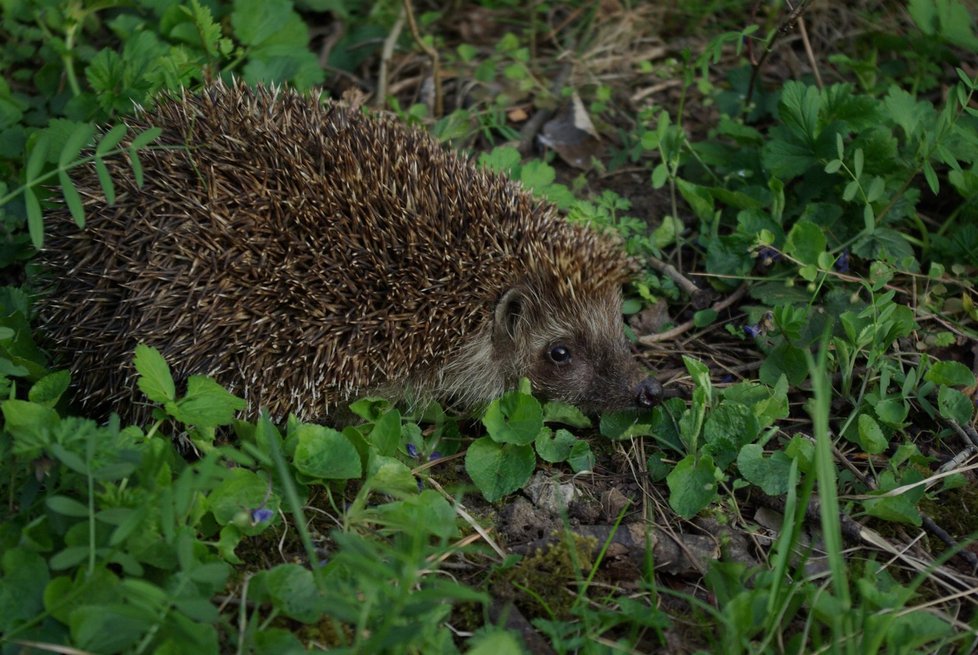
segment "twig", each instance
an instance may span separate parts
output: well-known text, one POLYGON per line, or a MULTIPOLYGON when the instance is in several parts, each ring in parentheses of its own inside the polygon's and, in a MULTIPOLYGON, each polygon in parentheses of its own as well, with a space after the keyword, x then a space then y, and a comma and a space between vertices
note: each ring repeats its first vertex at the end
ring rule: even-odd
POLYGON ((413 8, 410 0, 403 0, 403 7, 411 33, 416 42, 428 56, 431 62, 434 91, 433 113, 436 118, 441 117, 443 113, 443 101, 439 60, 438 51, 423 40, 415 20, 413 8))
MULTIPOLYGON (((639 338, 638 341, 641 345, 649 345, 673 339, 689 330, 694 328, 695 324, 694 320, 690 320, 671 329, 661 333, 646 335, 639 338)), ((718 313, 738 302, 747 292, 748 288, 746 284, 743 284, 729 296, 723 300, 713 305, 712 309, 718 313)))
POLYGON ((383 46, 378 76, 377 89, 375 95, 374 102, 375 108, 382 108, 385 106, 388 89, 388 66, 398 39, 402 31, 406 18, 406 10, 404 5, 402 5, 396 21, 385 40, 383 46))
POLYGON ((654 257, 648 257, 647 260, 650 266, 655 270, 665 275, 675 282, 680 289, 691 296, 695 295, 701 291, 697 285, 687 278, 674 267, 666 262, 654 257))
POLYGON ((806 25, 803 15, 798 18, 798 26, 804 48, 815 78, 817 86, 820 90, 824 89, 824 84, 820 74, 819 68, 811 46, 807 32, 806 25))
POLYGON ((745 112, 748 111, 753 95, 759 73, 780 37, 787 33, 802 14, 812 0, 802 0, 788 15, 777 28, 766 48, 757 62, 752 69, 748 90, 744 106, 745 112))

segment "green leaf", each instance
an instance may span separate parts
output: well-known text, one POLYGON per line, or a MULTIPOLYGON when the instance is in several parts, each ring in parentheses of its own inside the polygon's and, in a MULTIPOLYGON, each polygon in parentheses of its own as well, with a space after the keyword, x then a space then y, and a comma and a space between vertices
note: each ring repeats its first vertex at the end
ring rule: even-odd
POLYGON ((42 250, 44 241, 43 236, 43 216, 39 201, 32 187, 28 186, 24 188, 25 205, 27 216, 28 227, 32 245, 38 250, 42 250))
POLYGON ((118 124, 113 127, 101 137, 96 146, 95 153, 97 158, 103 157, 119 144, 126 134, 128 127, 124 124, 118 124))
POLYGON ((89 507, 74 499, 65 496, 55 495, 47 498, 46 503, 47 507, 56 513, 71 517, 88 517, 90 513, 89 507))
POLYGON ((705 451, 712 455, 718 467, 724 469, 737 458, 742 446, 755 440, 760 430, 759 423, 751 408, 739 403, 723 401, 707 416, 703 426, 703 439, 705 451))
POLYGON ((717 495, 717 486, 716 467, 710 455, 702 455, 698 458, 688 455, 677 463, 666 479, 670 491, 669 504, 683 518, 691 518, 713 501, 717 495))
POLYGON ((135 147, 130 147, 129 149, 130 163, 136 183, 139 188, 142 188, 144 184, 144 172, 137 151, 135 147))
POLYGON ((858 418, 858 431, 860 444, 864 451, 870 454, 878 454, 884 451, 888 446, 888 441, 882 431, 875 419, 867 414, 860 414, 858 418))
POLYGON ((63 169, 58 172, 59 181, 64 199, 71 215, 79 228, 84 228, 85 224, 85 214, 82 200, 70 177, 63 169))
POLYGON ((138 387, 149 400, 158 403, 175 400, 176 396, 175 387, 169 367, 159 351, 144 344, 138 344, 135 350, 134 365, 140 376, 137 383, 138 387))
POLYGON ((37 381, 31 388, 29 392, 28 397, 31 402, 52 407, 56 404, 62 395, 67 389, 70 383, 70 374, 68 370, 60 370, 49 374, 37 381))
POLYGON ((515 391, 511 391, 491 403, 482 418, 482 422, 491 438, 500 443, 509 443, 519 445, 526 445, 533 442, 543 427, 543 410, 539 402, 530 395, 515 391))
POLYGON ((785 252, 799 261, 803 264, 817 265, 819 255, 826 249, 826 239, 821 227, 811 222, 802 220, 795 223, 788 235, 785 245, 785 252))
POLYGON ((875 404, 873 408, 878 418, 887 425, 898 428, 903 426, 905 420, 909 413, 909 406, 907 402, 903 400, 895 398, 886 398, 875 404))
POLYGON ((25 168, 25 185, 29 186, 33 186, 34 181, 40 174, 47 160, 48 149, 51 141, 50 135, 47 131, 42 131, 37 139, 34 143, 28 158, 25 168))
POLYGON ((367 438, 368 443, 373 445, 381 455, 391 456, 396 453, 401 444, 402 438, 402 431, 401 416, 398 410, 391 409, 378 418, 367 438))
POLYGON ((111 205, 115 203, 115 186, 107 167, 104 162, 100 158, 96 158, 94 163, 99 182, 105 195, 107 204, 111 205))
POLYGON ((357 479, 362 475, 362 465, 359 453, 351 441, 342 433, 330 428, 312 424, 301 424, 295 429, 298 439, 293 458, 296 469, 305 475, 322 480, 334 480, 357 479))
POLYGON ((134 137, 130 145, 130 151, 143 148, 157 139, 162 133, 162 129, 158 127, 152 127, 145 130, 134 137))
POLYGON ((783 87, 778 109, 779 116, 787 128, 803 140, 812 143, 816 140, 819 134, 819 115, 822 105, 822 97, 817 88, 795 81, 787 81, 783 87))
POLYGON ((924 375, 924 380, 940 385, 967 387, 971 387, 976 385, 976 378, 972 370, 960 362, 952 361, 938 361, 931 366, 924 375))
POLYGON ((311 572, 297 564, 280 564, 273 568, 258 573, 251 579, 249 591, 253 588, 259 602, 266 602, 286 616, 303 623, 311 624, 321 619, 324 605, 322 595, 311 572))
POLYGON ((796 386, 805 380, 808 374, 807 362, 803 351, 787 343, 783 342, 773 349, 767 356, 759 371, 759 378, 764 384, 775 385, 782 374, 786 377, 790 385, 796 386))
MULTIPOLYGON (((239 467, 226 471, 224 479, 213 487, 204 500, 205 506, 213 515, 218 524, 223 525, 230 524, 241 511, 249 512, 259 508, 266 508, 277 514, 280 504, 280 498, 274 491, 269 481, 254 471, 239 467)), ((236 525, 243 533, 249 535, 258 534, 274 521, 274 520, 253 525, 236 525)))
POLYGON ((72 165, 84 147, 89 144, 94 134, 94 128, 89 123, 82 123, 77 126, 69 135, 63 145, 59 154, 58 165, 60 169, 67 169, 72 165))
POLYGON ((783 451, 777 450, 769 457, 763 456, 763 448, 757 444, 748 444, 742 447, 737 457, 737 467, 742 477, 749 482, 759 487, 767 494, 773 496, 778 496, 787 492, 789 477, 792 461, 783 451))
POLYGON ((708 222, 712 221, 714 213, 714 200, 708 189, 677 177, 676 184, 678 189, 697 217, 702 221, 708 222))
POLYGON ((208 377, 195 375, 188 378, 186 395, 176 403, 177 411, 174 417, 182 422, 204 428, 210 428, 230 424, 233 420, 236 413, 246 407, 246 402, 242 399, 233 395, 217 383, 208 377))
POLYGON ((468 474, 487 501, 494 502, 519 489, 530 479, 536 463, 536 459, 532 447, 528 446, 499 443, 488 437, 482 437, 471 444, 466 452, 465 467, 468 474))
POLYGON ((549 401, 543 404, 543 419, 545 423, 558 423, 572 427, 583 428, 591 426, 591 421, 580 409, 568 404, 556 401, 549 401))
POLYGON ((974 405, 970 399, 966 395, 955 389, 943 385, 939 388, 938 395, 938 409, 942 416, 964 426, 970 423, 974 410, 974 405))
POLYGON ((564 462, 569 457, 572 447, 579 441, 575 436, 565 429, 558 429, 555 433, 549 429, 545 428, 539 432, 535 442, 535 448, 538 455, 545 461, 552 463, 564 462))
POLYGON ((593 454, 589 442, 582 440, 577 440, 573 445, 567 461, 573 471, 576 473, 593 470, 595 465, 595 458, 593 454))

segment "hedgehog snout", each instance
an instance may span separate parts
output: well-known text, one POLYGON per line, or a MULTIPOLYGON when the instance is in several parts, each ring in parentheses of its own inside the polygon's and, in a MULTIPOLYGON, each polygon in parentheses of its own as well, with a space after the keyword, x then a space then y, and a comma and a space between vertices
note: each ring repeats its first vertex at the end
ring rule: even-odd
POLYGON ((648 377, 640 382, 636 387, 634 391, 634 395, 636 404, 639 408, 652 408, 661 401, 663 393, 663 388, 660 382, 654 378, 648 377))

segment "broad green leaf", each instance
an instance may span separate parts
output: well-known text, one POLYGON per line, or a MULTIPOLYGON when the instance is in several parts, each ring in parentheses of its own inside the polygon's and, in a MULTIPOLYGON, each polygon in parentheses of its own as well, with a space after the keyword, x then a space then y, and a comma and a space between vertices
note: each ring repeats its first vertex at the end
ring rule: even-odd
POLYGON ((582 440, 577 440, 573 445, 567 461, 573 471, 576 473, 593 470, 595 465, 595 458, 593 454, 589 442, 582 440))
POLYGON ((976 379, 974 374, 970 368, 959 362, 955 361, 938 361, 931 366, 924 375, 925 380, 941 385, 967 387, 971 387, 976 385, 976 379))
POLYGON ((29 400, 32 402, 52 407, 56 404, 64 392, 67 390, 70 383, 70 374, 68 370, 61 370, 50 373, 39 380, 31 387, 28 396, 29 400))
POLYGON ((666 479, 670 491, 669 504, 683 518, 691 518, 713 501, 717 495, 717 470, 712 458, 708 455, 702 455, 698 458, 689 455, 678 462, 666 479))
POLYGON ((788 482, 792 461, 784 452, 779 450, 774 452, 768 457, 764 456, 762 447, 757 444, 746 444, 740 451, 737 457, 737 467, 742 477, 753 484, 759 487, 768 495, 778 496, 788 492, 788 482))
POLYGON ((703 425, 703 449, 712 455, 718 467, 724 469, 737 458, 742 446, 755 440, 760 430, 760 425, 751 408, 739 403, 723 401, 713 411, 709 412, 703 425))
POLYGON ((465 463, 466 471, 487 501, 494 502, 519 489, 531 478, 536 462, 533 448, 529 446, 499 443, 488 437, 482 437, 471 444, 466 452, 465 463))
POLYGON ((803 264, 817 265, 819 255, 826 249, 826 239, 822 229, 813 223, 806 221, 798 221, 792 228, 788 235, 785 245, 785 252, 799 261, 803 264))
POLYGON ((394 455, 400 446, 402 440, 401 415, 397 409, 391 409, 377 419, 371 431, 367 437, 367 441, 375 447, 381 455, 390 456, 394 455))
POLYGON ((575 436, 565 429, 559 429, 554 432, 547 428, 543 428, 539 433, 535 441, 535 447, 538 455, 545 461, 552 463, 562 462, 566 460, 570 454, 573 446, 578 440, 575 436))
POLYGON ((942 416, 963 425, 969 424, 974 413, 974 404, 968 396, 955 389, 943 385, 939 387, 938 396, 938 408, 942 416))
POLYGON ((888 446, 888 441, 878 423, 869 414, 860 414, 858 418, 858 431, 860 444, 864 451, 870 454, 878 454, 884 451, 888 446))
POLYGON ((308 624, 316 622, 322 618, 323 598, 311 571, 297 564, 286 563, 278 565, 271 569, 259 572, 250 581, 259 600, 267 602, 273 607, 289 618, 308 624))
POLYGON ((230 424, 233 420, 236 413, 246 407, 246 403, 243 399, 236 397, 210 378, 203 376, 190 376, 187 381, 187 394, 176 403, 178 410, 174 417, 182 422, 204 428, 210 428, 230 424))
POLYGON ((296 469, 306 475, 323 480, 335 480, 356 479, 362 476, 362 463, 358 452, 351 441, 342 433, 330 428, 312 424, 301 424, 295 429, 298 439, 293 458, 296 469))
POLYGON ((524 445, 532 444, 543 427, 543 410, 539 402, 530 395, 517 391, 512 391, 491 402, 482 418, 482 422, 491 438, 497 442, 524 445))

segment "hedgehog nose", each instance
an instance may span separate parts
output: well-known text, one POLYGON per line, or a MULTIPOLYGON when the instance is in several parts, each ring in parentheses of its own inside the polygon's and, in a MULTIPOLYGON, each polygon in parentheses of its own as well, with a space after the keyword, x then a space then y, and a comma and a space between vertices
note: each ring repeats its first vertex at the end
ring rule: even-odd
POLYGON ((637 406, 641 408, 651 408, 658 404, 662 398, 663 390, 662 385, 654 378, 649 378, 645 379, 636 386, 635 393, 635 401, 637 406))

